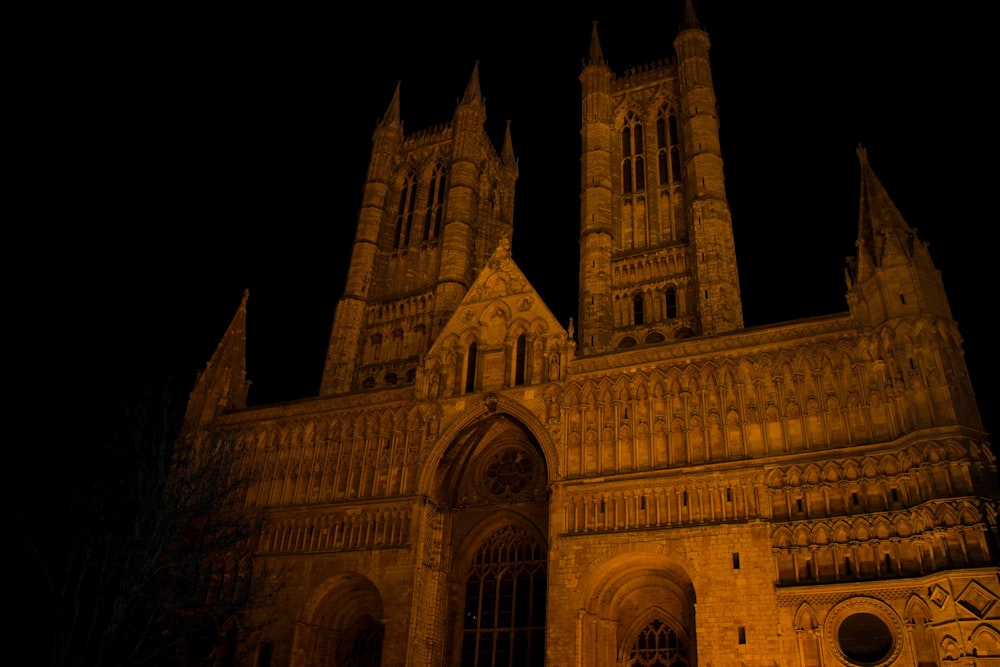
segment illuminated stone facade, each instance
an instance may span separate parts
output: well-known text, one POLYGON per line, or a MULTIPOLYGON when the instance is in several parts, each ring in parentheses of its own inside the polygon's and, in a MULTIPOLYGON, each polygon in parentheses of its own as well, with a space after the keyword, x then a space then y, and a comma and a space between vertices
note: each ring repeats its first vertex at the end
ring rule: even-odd
POLYGON ((250 664, 426 666, 541 665, 693 667, 879 665, 1000 665, 997 472, 967 373, 957 326, 930 256, 877 180, 862 149, 858 252, 847 267, 849 312, 745 329, 706 35, 689 5, 674 45, 676 58, 617 75, 606 65, 595 26, 581 78, 583 95, 579 323, 557 321, 510 256, 516 163, 509 132, 498 151, 487 137, 476 68, 451 123, 409 136, 402 131, 398 88, 376 133, 345 292, 338 305, 319 397, 264 407, 246 408, 244 302, 191 395, 187 427, 193 436, 222 428, 248 447, 246 469, 255 476, 244 506, 267 519, 257 561, 284 572, 285 583, 272 625, 246 640, 250 664))

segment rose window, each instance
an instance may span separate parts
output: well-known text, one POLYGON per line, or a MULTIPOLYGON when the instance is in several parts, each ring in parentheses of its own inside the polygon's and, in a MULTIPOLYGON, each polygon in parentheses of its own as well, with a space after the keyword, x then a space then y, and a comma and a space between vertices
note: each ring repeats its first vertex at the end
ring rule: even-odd
POLYGON ((483 482, 486 489, 497 498, 512 498, 523 492, 531 482, 534 476, 534 464, 528 453, 521 449, 510 447, 502 450, 493 455, 483 469, 483 482))

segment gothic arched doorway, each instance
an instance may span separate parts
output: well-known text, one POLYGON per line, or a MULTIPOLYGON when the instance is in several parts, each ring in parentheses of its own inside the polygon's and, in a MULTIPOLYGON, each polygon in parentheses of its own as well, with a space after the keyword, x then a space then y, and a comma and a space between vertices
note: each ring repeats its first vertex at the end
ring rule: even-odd
POLYGON ((449 658, 444 663, 450 667, 542 667, 544 658, 545 613, 547 572, 548 478, 544 459, 536 439, 516 418, 497 412, 472 424, 455 438, 444 459, 449 465, 441 471, 441 495, 448 508, 446 515, 451 538, 448 613, 449 658))

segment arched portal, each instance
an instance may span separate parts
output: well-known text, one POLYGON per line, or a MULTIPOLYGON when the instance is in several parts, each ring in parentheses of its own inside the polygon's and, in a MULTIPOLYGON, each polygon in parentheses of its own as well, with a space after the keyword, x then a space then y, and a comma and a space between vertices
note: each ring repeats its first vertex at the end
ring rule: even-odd
POLYGON ((371 580, 358 573, 344 573, 326 581, 298 621, 293 642, 293 665, 337 664, 347 667, 374 667, 381 663, 384 629, 383 623, 384 613, 382 597, 371 580))
POLYGON ((629 551, 595 564, 589 576, 578 631, 582 640, 581 664, 585 667, 697 667, 695 594, 692 582, 685 568, 674 559, 661 553, 629 551))
POLYGON ((545 613, 547 573, 548 476, 545 460, 536 438, 516 417, 500 412, 492 412, 468 425, 451 440, 437 473, 437 495, 445 518, 444 534, 450 535, 448 559, 450 575, 442 585, 446 586, 446 664, 450 667, 542 667, 544 656, 545 613))

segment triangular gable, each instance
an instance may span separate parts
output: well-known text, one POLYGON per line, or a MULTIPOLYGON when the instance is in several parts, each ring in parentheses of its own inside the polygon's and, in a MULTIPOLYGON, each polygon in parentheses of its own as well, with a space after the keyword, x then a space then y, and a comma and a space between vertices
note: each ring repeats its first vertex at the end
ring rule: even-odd
POLYGON ((430 347, 424 359, 424 367, 429 374, 461 375, 461 368, 468 368, 465 359, 472 344, 476 346, 480 390, 492 390, 519 383, 515 380, 517 358, 516 345, 521 334, 525 335, 526 383, 532 384, 560 376, 573 346, 569 335, 511 257, 509 243, 503 240, 473 282, 463 299, 430 347))
POLYGON ((561 325, 510 255, 509 241, 502 240, 467 292, 463 299, 428 351, 429 355, 440 354, 443 341, 449 339, 472 340, 471 335, 480 345, 493 346, 502 344, 522 330, 532 333, 568 338, 567 330, 561 325))

